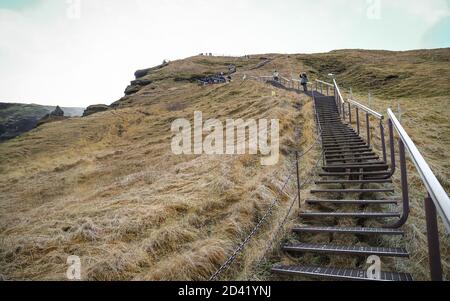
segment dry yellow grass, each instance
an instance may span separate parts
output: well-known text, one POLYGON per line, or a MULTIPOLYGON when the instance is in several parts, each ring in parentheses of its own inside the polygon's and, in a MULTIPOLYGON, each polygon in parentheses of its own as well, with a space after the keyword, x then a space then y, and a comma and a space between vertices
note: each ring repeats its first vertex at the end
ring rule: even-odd
MULTIPOLYGON (((302 71, 310 73, 312 78, 325 76, 300 55, 254 55, 249 59, 238 58, 194 57, 171 63, 168 67, 146 77, 155 82, 117 104, 117 109, 84 118, 77 118, 45 125, 19 138, 0 145, 0 279, 65 279, 67 256, 75 255, 81 256, 83 280, 203 280, 208 278, 225 260, 255 225, 275 198, 281 200, 273 215, 227 273, 224 279, 272 279, 267 270, 272 261, 290 262, 290 258, 279 252, 277 247, 280 240, 290 240, 289 229, 277 239, 268 261, 262 266, 255 266, 290 203, 290 196, 295 195, 295 186, 292 182, 284 195, 280 190, 293 165, 292 150, 306 148, 314 142, 315 132, 311 103, 307 97, 276 89, 255 81, 240 79, 245 75, 269 75, 275 68, 284 76, 296 75, 302 71), (250 118, 279 118, 281 125, 281 158, 278 166, 261 167, 258 156, 174 156, 170 149, 171 136, 170 125, 173 120, 180 117, 192 120, 194 111, 202 111, 205 118, 250 118), (231 84, 200 87, 186 80, 200 75, 224 71, 229 63, 237 64, 239 70, 231 84), (264 58, 270 58, 271 62, 261 68, 253 69, 264 58)), ((448 102, 448 95, 426 100, 432 104, 424 111, 416 100, 405 100, 405 124, 444 184, 448 187, 448 163, 449 125, 446 119, 438 120, 441 102, 448 102), (417 123, 426 122, 426 128, 418 128, 417 123)), ((412 217, 408 224, 408 237, 403 241, 413 253, 413 259, 401 267, 425 280, 427 267, 421 194, 424 190, 419 187, 414 192, 412 217)), ((302 177, 306 176, 315 163, 319 150, 315 149, 302 162, 302 177)), ((448 240, 443 240, 445 270, 448 276, 448 240)), ((421 182, 413 174, 412 187, 421 182)), ((390 266, 404 264, 391 260, 390 266)), ((376 99, 376 105, 389 103, 376 99)), ((448 106, 444 106, 444 115, 448 116, 448 106)), ((309 186, 301 193, 306 198, 309 186)), ((290 225, 297 221, 292 217, 290 225)))
MULTIPOLYGON (((67 256, 75 255, 81 256, 83 280, 205 280, 214 272, 261 217, 274 198, 287 199, 279 194, 290 164, 289 157, 295 140, 293 136, 299 113, 296 108, 301 101, 296 94, 279 90, 274 98, 271 87, 254 81, 237 80, 230 84, 204 87, 185 82, 173 82, 171 78, 157 82, 159 92, 154 95, 154 87, 147 87, 118 109, 83 118, 78 118, 46 125, 23 136, 0 146, 1 169, 0 192, 0 273, 4 279, 65 279, 67 256), (171 136, 170 127, 173 120, 180 117, 192 119, 194 110, 203 111, 204 119, 213 117, 224 120, 228 118, 280 118, 282 156, 278 165, 271 167, 262 167, 257 156, 174 156, 170 149, 171 136)), ((198 72, 188 60, 173 63, 171 68, 193 73, 198 72)))

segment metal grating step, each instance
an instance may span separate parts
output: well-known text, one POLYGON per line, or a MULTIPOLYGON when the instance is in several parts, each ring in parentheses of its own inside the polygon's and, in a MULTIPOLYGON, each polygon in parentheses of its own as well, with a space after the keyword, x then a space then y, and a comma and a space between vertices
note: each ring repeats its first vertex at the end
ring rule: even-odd
POLYGON ((359 142, 354 142, 351 141, 347 142, 329 142, 323 143, 324 148, 332 148, 349 147, 357 147, 368 146, 366 142, 363 141, 359 142))
POLYGON ((314 244, 301 243, 293 245, 287 245, 283 247, 284 251, 292 252, 309 253, 313 253, 345 255, 369 256, 373 255, 389 257, 409 257, 409 254, 406 249, 400 248, 369 247, 347 246, 336 246, 325 244, 314 244))
POLYGON ((316 189, 309 191, 313 194, 320 193, 395 193, 394 189, 316 189))
POLYGON ((357 158, 363 156, 374 156, 376 155, 375 152, 371 151, 373 152, 363 152, 355 153, 337 154, 327 154, 324 156, 328 159, 333 159, 338 158, 342 159, 353 158, 357 158))
MULTIPOLYGON (((362 270, 350 269, 339 268, 335 268, 304 266, 276 266, 272 268, 272 272, 281 274, 303 276, 307 276, 340 280, 354 280, 367 281, 372 280, 367 277, 367 272, 362 270)), ((377 281, 414 281, 413 277, 409 274, 405 273, 389 272, 381 272, 381 279, 377 281)))
POLYGON ((400 229, 382 228, 374 228, 352 227, 324 227, 306 226, 304 227, 295 227, 292 232, 301 233, 326 233, 349 234, 372 235, 403 235, 406 233, 400 229))
POLYGON ((353 161, 364 161, 379 160, 379 156, 367 156, 365 157, 354 157, 340 158, 336 158, 332 159, 326 158, 327 163, 334 163, 343 162, 341 163, 353 162, 353 164, 358 163, 353 161))
POLYGON ((351 153, 358 152, 369 151, 373 151, 372 147, 366 146, 351 147, 347 146, 341 146, 339 147, 328 147, 324 149, 324 152, 327 154, 339 154, 347 152, 353 152, 351 153))
POLYGON ((381 183, 392 183, 392 180, 390 179, 374 179, 372 180, 328 180, 316 181, 315 183, 316 185, 327 184, 362 184, 381 183))
POLYGON ((299 217, 304 218, 333 217, 340 218, 363 218, 370 219, 387 218, 391 218, 400 217, 400 214, 396 212, 386 212, 388 213, 380 212, 311 212, 307 213, 301 213, 299 217))
POLYGON ((334 177, 343 176, 386 176, 391 175, 391 173, 386 171, 381 171, 377 172, 333 172, 323 173, 319 173, 319 176, 324 177, 330 177, 330 176, 334 177))
POLYGON ((398 204, 398 202, 394 200, 306 200, 306 203, 310 205, 319 204, 325 204, 344 205, 373 205, 394 204, 398 204))
POLYGON ((325 170, 327 170, 334 169, 332 170, 339 169, 371 169, 376 168, 383 169, 387 169, 390 167, 386 164, 382 163, 378 163, 378 165, 374 165, 356 164, 351 164, 331 165, 321 167, 325 170))
POLYGON ((374 153, 374 151, 372 149, 368 148, 363 148, 365 149, 355 150, 325 150, 325 156, 333 156, 352 155, 362 155, 368 153, 374 153))
POLYGON ((324 144, 339 144, 356 143, 362 143, 365 141, 361 138, 356 138, 324 138, 322 140, 324 144))

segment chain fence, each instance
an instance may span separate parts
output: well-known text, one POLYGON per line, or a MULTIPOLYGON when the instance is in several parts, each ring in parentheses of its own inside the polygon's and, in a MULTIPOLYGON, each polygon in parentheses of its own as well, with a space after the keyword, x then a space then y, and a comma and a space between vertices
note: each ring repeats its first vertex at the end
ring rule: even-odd
MULTIPOLYGON (((272 249, 275 242, 277 238, 284 230, 286 224, 288 220, 297 201, 300 201, 298 195, 293 198, 289 208, 282 221, 278 225, 277 231, 275 233, 271 238, 260 259, 255 266, 255 269, 260 266, 265 259, 267 255, 272 249)), ((298 189, 302 190, 301 189, 305 187, 305 185, 309 184, 317 178, 317 176, 313 178, 313 174, 317 169, 322 158, 323 152, 322 152, 315 164, 312 170, 308 173, 304 182, 299 185, 298 189)), ((256 270, 249 279, 255 279, 255 277, 258 272, 256 270)))
MULTIPOLYGON (((245 239, 235 250, 232 254, 225 262, 209 279, 209 281, 214 281, 218 280, 221 275, 234 263, 237 257, 238 257, 258 231, 268 220, 268 217, 271 216, 275 207, 279 203, 278 199, 275 199, 271 204, 266 212, 255 227, 245 239)), ((299 159, 305 156, 313 150, 315 145, 320 141, 321 135, 320 132, 314 143, 309 147, 302 154, 298 156, 298 160, 299 159)), ((282 195, 293 176, 296 171, 294 168, 290 173, 281 190, 282 195)), ((285 224, 292 210, 293 206, 298 199, 298 195, 293 202, 289 211, 288 216, 286 216, 282 224, 285 224)), ((315 166, 311 172, 314 172, 317 166, 321 159, 322 153, 315 166)), ((306 185, 307 181, 304 182, 299 188, 306 185)))
MULTIPOLYGON (((226 271, 229 267, 236 259, 237 257, 243 250, 266 221, 268 217, 272 214, 273 210, 278 203, 278 199, 275 199, 271 204, 265 214, 251 232, 241 244, 237 247, 233 253, 225 262, 209 279, 209 281, 216 281, 222 273, 226 271)), ((283 194, 295 171, 291 171, 282 189, 281 192, 283 194)))

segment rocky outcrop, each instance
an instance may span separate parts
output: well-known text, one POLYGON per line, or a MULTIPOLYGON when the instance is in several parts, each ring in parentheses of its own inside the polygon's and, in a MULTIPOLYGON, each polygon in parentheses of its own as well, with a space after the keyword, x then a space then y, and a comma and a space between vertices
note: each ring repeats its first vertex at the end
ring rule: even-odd
POLYGON ((44 124, 53 122, 58 121, 64 120, 68 118, 64 116, 64 111, 58 106, 57 106, 54 111, 46 115, 41 119, 38 121, 37 126, 38 127, 44 124))
POLYGON ((110 109, 110 107, 106 105, 100 104, 96 105, 92 105, 87 108, 84 112, 83 117, 85 117, 98 113, 106 111, 110 109))
POLYGON ((131 95, 134 94, 138 92, 142 89, 142 86, 136 85, 129 85, 124 92, 126 96, 127 95, 131 95))
POLYGON ((57 106, 54 111, 53 111, 48 115, 51 117, 64 117, 65 115, 64 111, 58 106, 57 106))
POLYGON ((164 63, 155 67, 139 70, 135 72, 135 77, 136 79, 140 79, 140 78, 144 77, 154 71, 155 71, 159 70, 169 65, 169 63, 168 62, 164 62, 164 63))
POLYGON ((131 83, 126 89, 124 93, 126 94, 124 95, 130 95, 134 94, 138 92, 144 87, 151 84, 152 82, 151 80, 145 79, 138 79, 131 82, 131 83))
POLYGON ((135 80, 131 81, 130 85, 126 88, 124 92, 125 96, 127 96, 132 95, 138 92, 144 87, 150 85, 153 81, 149 79, 142 78, 150 74, 155 71, 159 70, 169 65, 169 62, 164 61, 163 64, 159 65, 155 67, 139 70, 135 72, 135 80))

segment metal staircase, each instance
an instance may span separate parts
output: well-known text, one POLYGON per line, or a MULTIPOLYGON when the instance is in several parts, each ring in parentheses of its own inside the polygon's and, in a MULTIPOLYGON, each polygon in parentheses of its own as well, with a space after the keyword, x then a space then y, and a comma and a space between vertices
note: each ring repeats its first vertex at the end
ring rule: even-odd
MULTIPOLYGON (((337 240, 336 235, 359 235, 363 234, 367 236, 394 235, 404 235, 403 231, 393 227, 387 227, 382 224, 377 228, 364 227, 368 220, 383 220, 402 217, 400 212, 388 210, 372 211, 370 207, 396 206, 398 201, 390 199, 385 195, 394 193, 394 188, 385 186, 392 183, 391 177, 393 173, 386 161, 380 158, 365 139, 360 136, 350 125, 342 121, 335 97, 318 94, 314 99, 318 124, 321 130, 322 142, 324 157, 322 168, 324 172, 319 175, 322 179, 315 184, 322 187, 311 190, 311 194, 320 196, 324 198, 305 200, 309 210, 300 214, 302 222, 307 223, 314 220, 314 226, 306 226, 293 228, 294 232, 303 236, 307 233, 329 233, 331 237, 325 237, 326 241, 322 243, 300 243, 284 246, 283 251, 293 254, 300 254, 309 253, 330 256, 364 256, 395 257, 408 258, 409 254, 404 248, 392 247, 369 247, 349 246, 331 243, 337 240), (354 223, 354 227, 348 227, 349 219, 354 223), (353 209, 346 211, 342 211, 341 207, 353 209), (373 195, 381 197, 376 199, 373 195), (352 199, 355 195, 359 198, 352 199)), ((366 271, 354 269, 331 267, 315 267, 304 265, 296 266, 275 266, 271 271, 278 273, 299 276, 351 280, 369 280, 366 271)), ((389 272, 382 272, 379 280, 386 280, 409 281, 413 279, 411 275, 405 273, 389 272)))
MULTIPOLYGON (((383 237, 402 236, 406 234, 403 228, 409 218, 409 191, 406 155, 408 154, 426 189, 427 194, 424 201, 430 275, 431 281, 440 281, 444 280, 440 251, 440 240, 437 216, 441 218, 448 234, 450 234, 450 198, 415 145, 390 108, 387 112, 387 118, 368 107, 350 98, 344 99, 335 78, 332 84, 319 80, 315 80, 315 88, 304 93, 314 100, 316 119, 322 140, 323 158, 322 171, 317 174, 322 178, 314 183, 318 186, 310 192, 318 198, 304 200, 308 208, 299 215, 302 224, 291 229, 302 242, 283 246, 281 250, 299 256, 299 265, 289 266, 275 265, 272 269, 272 273, 321 279, 396 281, 413 281, 412 275, 400 272, 381 272, 376 277, 363 270, 363 261, 352 260, 354 267, 330 267, 328 263, 333 256, 353 256, 374 258, 374 256, 407 259, 409 255, 406 249, 398 246, 381 246, 383 237), (392 177, 397 171, 400 176, 400 199, 393 198, 394 189, 392 177), (312 259, 305 254, 314 254, 319 259, 327 258, 323 267, 309 266, 312 259), (363 242, 377 246, 364 246, 348 245, 349 237, 352 242, 363 242), (388 125, 389 142, 386 141, 385 120, 388 125), (379 129, 379 139, 375 139, 373 132, 379 129), (378 142, 380 147, 377 152, 372 145, 378 142), (374 118, 379 126, 371 124, 374 118), (325 240, 321 243, 317 243, 318 239, 325 240), (314 241, 305 242, 309 238, 314 241), (366 132, 362 133, 365 125, 366 132), (365 119, 361 120, 361 113, 365 119), (340 242, 339 238, 346 238, 340 242)), ((283 89, 300 93, 300 84, 298 80, 281 77, 275 84, 270 76, 261 76, 257 79, 283 89)), ((300 191, 302 187, 298 177, 297 181, 299 192, 297 198, 301 204, 300 191)))

